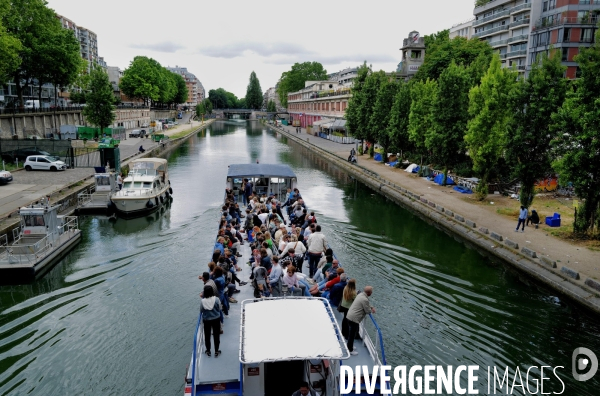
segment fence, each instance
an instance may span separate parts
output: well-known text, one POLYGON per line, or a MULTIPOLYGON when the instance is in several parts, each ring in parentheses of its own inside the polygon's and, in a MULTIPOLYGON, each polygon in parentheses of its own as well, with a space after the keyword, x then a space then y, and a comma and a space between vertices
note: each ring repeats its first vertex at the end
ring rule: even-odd
POLYGON ((318 136, 325 139, 330 140, 337 143, 350 144, 351 144, 355 143, 356 139, 352 136, 342 136, 342 137, 329 134, 321 132, 320 132, 316 135, 318 136))

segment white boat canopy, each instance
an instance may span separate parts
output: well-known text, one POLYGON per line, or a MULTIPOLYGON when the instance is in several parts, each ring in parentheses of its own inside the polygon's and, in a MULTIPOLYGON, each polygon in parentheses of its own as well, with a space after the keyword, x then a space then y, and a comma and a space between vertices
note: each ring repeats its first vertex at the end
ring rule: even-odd
POLYGON ((158 158, 143 158, 141 159, 136 159, 131 162, 131 169, 151 169, 165 171, 168 162, 166 159, 158 158))
POLYGON ((257 300, 245 300, 242 304, 241 338, 240 349, 240 362, 244 364, 271 361, 280 361, 318 359, 347 359, 350 355, 328 302, 320 298, 302 298, 284 298, 257 300), (271 341, 275 339, 279 340, 276 344, 271 341), (302 337, 295 337, 299 332, 302 337), (284 334, 283 338, 279 337, 284 334))

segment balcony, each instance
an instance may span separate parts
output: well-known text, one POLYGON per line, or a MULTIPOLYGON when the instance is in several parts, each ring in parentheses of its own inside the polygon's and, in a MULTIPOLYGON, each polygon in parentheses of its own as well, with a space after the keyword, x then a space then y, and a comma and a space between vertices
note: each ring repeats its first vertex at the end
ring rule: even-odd
POLYGON ((556 19, 550 22, 539 19, 532 28, 532 31, 561 26, 566 25, 589 25, 592 27, 596 25, 599 20, 597 16, 590 15, 590 16, 579 18, 581 17, 564 17, 556 19))
POLYGON ((524 18, 513 22, 509 24, 509 28, 512 29, 517 27, 527 25, 527 27, 530 23, 530 18, 524 18))
POLYGON ((481 38, 489 36, 498 32, 509 30, 507 25, 503 25, 497 27, 478 32, 473 34, 473 37, 477 37, 481 38))
POLYGON ((517 70, 520 72, 524 72, 526 69, 526 65, 517 65, 517 70))
POLYGON ((524 35, 515 36, 511 38, 508 39, 508 43, 511 43, 523 41, 527 41, 528 39, 528 34, 522 34, 524 35))
POLYGON ((508 39, 504 39, 502 40, 498 40, 490 42, 489 41, 489 45, 493 48, 495 48, 497 47, 506 45, 508 43, 508 39))
POLYGON ((507 16, 510 14, 510 11, 511 10, 507 9, 489 16, 478 20, 473 21, 473 26, 478 26, 507 16))
POLYGON ((518 6, 514 7, 510 9, 510 15, 515 14, 522 11, 531 9, 531 3, 525 3, 518 6))
POLYGON ((508 52, 505 57, 507 59, 511 58, 518 57, 526 56, 527 52, 526 48, 521 50, 513 51, 512 52, 508 52))

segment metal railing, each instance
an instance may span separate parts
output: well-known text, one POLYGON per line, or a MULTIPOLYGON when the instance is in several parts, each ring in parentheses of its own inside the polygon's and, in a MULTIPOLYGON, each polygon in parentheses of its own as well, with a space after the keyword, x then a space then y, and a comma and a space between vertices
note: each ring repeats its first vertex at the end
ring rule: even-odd
POLYGON ((505 45, 508 43, 508 39, 505 39, 501 40, 497 40, 489 43, 490 46, 495 47, 505 45))
POLYGON ((509 28, 511 29, 518 26, 525 25, 525 24, 529 25, 530 21, 530 18, 523 18, 518 20, 517 20, 509 24, 509 28))
POLYGON ((473 22, 473 26, 478 26, 493 20, 509 15, 511 10, 507 9, 502 11, 475 21, 473 22))
POLYGON ((525 3, 514 7, 510 9, 510 13, 512 14, 522 10, 531 9, 531 3, 525 3))
POLYGON ((507 25, 503 25, 490 29, 489 29, 475 33, 474 32, 473 37, 482 37, 498 32, 506 30, 508 30, 509 27, 507 25))
POLYGON ((526 55, 527 51, 525 48, 524 50, 520 50, 508 52, 505 57, 506 58, 508 58, 522 56, 526 55))
POLYGON ((191 370, 192 370, 191 381, 191 395, 194 396, 196 395, 196 361, 198 354, 197 352, 199 347, 202 345, 203 333, 205 332, 201 331, 203 325, 202 314, 200 313, 197 324, 196 329, 194 340, 192 361, 192 365, 191 370))
POLYGON ((521 35, 512 37, 508 39, 508 43, 516 42, 519 41, 526 41, 528 38, 528 34, 523 34, 521 35))
POLYGON ((551 21, 542 21, 542 19, 539 19, 532 28, 532 30, 541 29, 551 27, 571 24, 576 25, 596 25, 599 20, 598 16, 591 15, 586 17, 560 17, 551 21))

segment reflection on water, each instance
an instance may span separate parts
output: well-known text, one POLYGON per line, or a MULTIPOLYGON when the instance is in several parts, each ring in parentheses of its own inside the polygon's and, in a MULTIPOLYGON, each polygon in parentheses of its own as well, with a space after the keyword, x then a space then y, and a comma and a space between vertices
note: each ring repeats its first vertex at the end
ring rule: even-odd
MULTIPOLYGON (((600 324, 592 316, 505 266, 492 262, 357 182, 341 170, 255 123, 219 122, 194 137, 170 156, 170 176, 174 192, 172 205, 162 213, 130 220, 89 217, 82 219, 83 240, 79 246, 43 278, 30 285, 0 287, 0 394, 182 394, 184 369, 189 362, 192 338, 198 310, 199 274, 204 270, 212 249, 218 209, 222 201, 227 164, 251 162, 290 164, 298 176, 299 187, 339 258, 360 287, 373 284, 377 319, 383 331, 389 365, 437 364, 511 367, 537 365, 566 366, 560 373, 569 395, 596 395, 597 381, 575 382, 570 375, 570 352, 581 345, 600 352, 600 324)), ((556 391, 554 379, 545 391, 556 391)), ((481 394, 488 394, 480 377, 481 394)), ((522 394, 519 387, 512 394, 522 394)))

